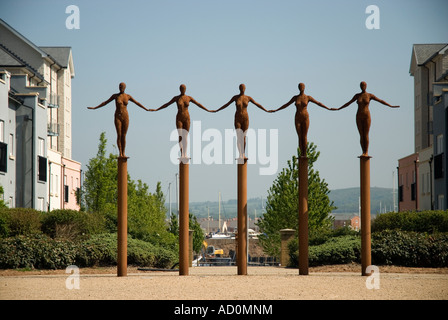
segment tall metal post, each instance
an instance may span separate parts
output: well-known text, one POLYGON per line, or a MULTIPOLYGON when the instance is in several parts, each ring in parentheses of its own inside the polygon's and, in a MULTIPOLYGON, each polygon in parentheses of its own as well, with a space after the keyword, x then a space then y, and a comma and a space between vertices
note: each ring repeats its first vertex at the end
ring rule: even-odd
POLYGON ((189 167, 188 158, 181 158, 179 166, 179 275, 189 275, 189 167))
POLYGON ((238 176, 237 174, 238 182, 238 189, 237 193, 238 201, 237 213, 238 217, 238 242, 237 259, 238 275, 247 275, 247 219, 247 158, 245 158, 243 163, 237 163, 238 171, 238 176))
POLYGON ((118 236, 117 257, 117 276, 127 276, 127 163, 128 157, 119 157, 118 160, 118 205, 117 203, 118 211, 117 209, 118 219, 117 232, 118 236))
POLYGON ((366 268, 371 265, 371 231, 370 202, 370 156, 360 156, 360 183, 361 205, 361 256, 362 276, 367 276, 371 274, 366 272, 366 268))
POLYGON ((308 275, 308 232, 308 158, 305 156, 300 156, 299 159, 299 222, 299 275, 308 275))

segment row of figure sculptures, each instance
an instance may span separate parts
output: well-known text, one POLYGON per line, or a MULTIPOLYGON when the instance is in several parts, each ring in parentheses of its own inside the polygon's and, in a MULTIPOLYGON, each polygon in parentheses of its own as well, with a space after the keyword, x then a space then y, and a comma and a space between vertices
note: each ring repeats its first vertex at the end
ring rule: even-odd
POLYGON ((119 83, 119 93, 114 94, 107 100, 95 107, 88 107, 88 109, 96 109, 104 106, 114 100, 116 105, 115 116, 115 125, 117 133, 117 144, 120 157, 125 157, 126 135, 129 124, 129 117, 127 109, 128 102, 130 101, 147 111, 158 111, 165 108, 176 102, 178 110, 176 118, 176 125, 179 135, 179 142, 181 154, 181 158, 186 158, 187 142, 187 137, 190 127, 190 116, 188 110, 190 102, 195 104, 202 109, 209 112, 217 112, 227 108, 230 104, 234 102, 236 106, 234 124, 237 134, 237 145, 240 159, 246 159, 245 154, 246 139, 245 135, 249 126, 249 118, 247 109, 249 102, 266 112, 273 113, 286 108, 294 102, 296 107, 295 122, 295 126, 299 141, 299 147, 301 155, 306 156, 307 140, 307 134, 309 126, 309 115, 307 109, 308 103, 312 102, 317 105, 328 110, 334 111, 343 109, 356 101, 358 105, 356 117, 356 122, 360 136, 360 142, 362 150, 362 156, 368 156, 369 140, 369 131, 371 122, 371 118, 369 108, 370 101, 374 100, 392 108, 397 108, 400 106, 393 106, 382 100, 370 93, 366 92, 367 85, 364 81, 360 83, 361 92, 354 95, 352 99, 338 108, 330 108, 310 96, 305 94, 305 84, 299 83, 298 87, 300 91, 298 95, 294 96, 285 104, 275 110, 267 110, 250 96, 245 95, 246 86, 242 83, 239 87, 240 93, 234 96, 225 104, 216 110, 209 110, 190 96, 186 95, 186 87, 183 83, 180 87, 180 95, 175 96, 168 102, 156 109, 148 109, 138 102, 131 96, 125 93, 126 83, 119 83))

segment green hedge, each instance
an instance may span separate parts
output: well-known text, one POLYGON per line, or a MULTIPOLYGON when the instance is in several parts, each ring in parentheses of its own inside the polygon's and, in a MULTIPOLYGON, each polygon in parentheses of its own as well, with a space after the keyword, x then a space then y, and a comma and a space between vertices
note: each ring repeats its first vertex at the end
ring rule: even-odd
POLYGON ((41 225, 42 213, 36 210, 27 208, 0 208, 0 237, 6 237, 20 235, 39 233, 41 232, 41 225))
MULTIPOLYGON (((56 240, 49 237, 43 234, 34 234, 29 236, 25 236, 21 235, 13 237, 0 239, 0 269, 17 268, 58 269, 65 268, 69 265, 76 265, 79 267, 86 267, 116 265, 117 261, 117 234, 100 234, 92 236, 90 239, 82 241, 56 240)), ((129 235, 128 240, 128 264, 147 267, 168 268, 172 266, 177 260, 177 255, 172 251, 157 247, 142 240, 132 239, 129 235)))
POLYGON ((448 211, 422 211, 418 212, 414 211, 405 211, 401 212, 391 212, 378 215, 373 221, 371 227, 371 232, 377 232, 385 230, 398 230, 430 233, 439 232, 448 232, 448 211))
MULTIPOLYGON (((361 245, 359 236, 345 235, 344 236, 332 237, 322 244, 309 246, 309 265, 312 266, 334 264, 343 264, 360 261, 360 249, 361 245)), ((298 267, 298 243, 297 239, 293 239, 288 244, 290 259, 290 267, 298 267)))
POLYGON ((105 217, 98 214, 82 212, 83 211, 70 210, 64 209, 66 210, 54 210, 48 213, 42 213, 42 232, 43 232, 53 238, 61 238, 70 240, 74 240, 80 238, 86 238, 91 235, 105 232, 105 217))
POLYGON ((448 233, 438 233, 432 234, 393 230, 386 230, 381 232, 372 234, 372 260, 375 264, 382 265, 380 264, 399 265, 413 267, 448 267, 448 233))
POLYGON ((60 238, 70 240, 75 240, 81 238, 86 238, 90 235, 106 232, 105 221, 105 217, 95 213, 89 213, 73 210, 54 210, 48 213, 26 208, 2 208, 0 211, 0 237, 13 237, 19 235, 29 235, 42 232, 53 238, 60 238))
MULTIPOLYGON (((398 265, 412 267, 448 267, 448 233, 437 233, 433 234, 419 233, 411 231, 388 230, 372 234, 372 242, 371 247, 372 263, 376 265, 398 265)), ((347 236, 334 237, 329 239, 323 244, 309 246, 309 266, 335 264, 344 264, 353 262, 360 263, 360 254, 361 240, 359 236, 347 236)), ((298 244, 296 238, 288 243, 290 259, 290 267, 298 267, 298 244)))

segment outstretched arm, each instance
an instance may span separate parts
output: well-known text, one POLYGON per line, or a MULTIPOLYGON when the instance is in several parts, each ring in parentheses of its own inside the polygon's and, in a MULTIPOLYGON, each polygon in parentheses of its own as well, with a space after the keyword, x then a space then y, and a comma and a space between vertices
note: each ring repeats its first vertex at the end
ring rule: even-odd
POLYGON ((286 103, 277 109, 275 110, 271 110, 271 112, 274 112, 279 111, 283 109, 284 109, 290 105, 295 101, 296 97, 295 95, 294 97, 292 97, 290 101, 286 103))
POLYGON ((263 107, 263 106, 256 102, 253 98, 249 97, 249 101, 251 102, 259 108, 266 112, 270 112, 263 107))
POLYGON ((97 109, 106 105, 116 98, 116 94, 113 94, 109 99, 103 102, 99 105, 95 107, 86 107, 89 109, 97 109))
POLYGON ((358 94, 356 94, 351 100, 339 108, 332 109, 335 110, 340 110, 348 106, 352 103, 357 100, 358 96, 358 94))
POLYGON ((173 103, 177 100, 177 97, 173 97, 169 102, 163 105, 157 109, 150 109, 147 111, 158 111, 167 107, 173 103))
POLYGON ((199 103, 191 97, 189 97, 191 102, 192 102, 202 109, 209 112, 213 112, 210 110, 209 110, 205 107, 199 103))
POLYGON ((399 108, 399 106, 393 106, 382 100, 376 97, 375 95, 371 94, 371 99, 372 99, 384 105, 388 106, 392 108, 399 108))
POLYGON ((231 100, 221 107, 218 109, 210 112, 217 112, 222 110, 228 107, 231 103, 235 101, 236 96, 233 96, 231 99, 231 100))
POLYGON ((328 110, 333 110, 329 108, 320 102, 314 99, 313 97, 309 96, 308 97, 309 101, 313 102, 314 103, 319 106, 328 110))
POLYGON ((129 96, 129 100, 131 101, 140 107, 147 111, 148 111, 150 110, 146 108, 141 104, 135 100, 132 96, 128 95, 129 96))

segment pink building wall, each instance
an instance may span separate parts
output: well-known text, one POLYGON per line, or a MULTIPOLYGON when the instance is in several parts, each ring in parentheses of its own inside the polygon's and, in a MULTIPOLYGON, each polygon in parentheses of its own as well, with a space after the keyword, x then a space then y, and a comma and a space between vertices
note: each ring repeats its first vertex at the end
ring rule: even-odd
POLYGON ((67 209, 80 210, 80 206, 77 204, 76 197, 76 193, 77 189, 81 187, 81 163, 66 158, 62 158, 62 179, 63 197, 61 197, 61 209, 67 209))
POLYGON ((399 211, 418 210, 418 194, 417 190, 418 180, 418 165, 416 165, 416 160, 418 163, 418 153, 415 153, 399 160, 398 161, 399 165, 398 174, 399 198, 399 211))

